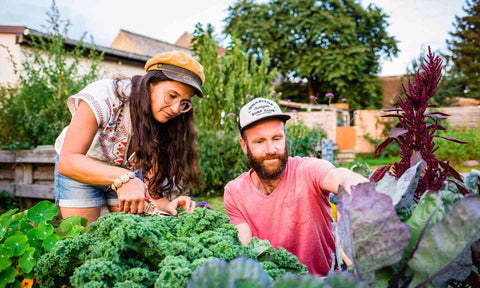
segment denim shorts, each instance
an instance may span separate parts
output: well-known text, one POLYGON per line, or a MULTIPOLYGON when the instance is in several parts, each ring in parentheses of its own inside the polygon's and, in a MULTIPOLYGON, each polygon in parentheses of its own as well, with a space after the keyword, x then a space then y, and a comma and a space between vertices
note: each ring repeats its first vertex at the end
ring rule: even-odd
MULTIPOLYGON (((59 156, 57 154, 55 165, 55 195, 56 205, 61 207, 76 208, 80 208, 97 207, 105 205, 111 206, 115 206, 119 204, 117 193, 110 188, 110 186, 97 185, 93 185, 81 183, 58 173, 57 165, 59 156)), ((139 170, 134 172, 138 177, 141 178, 139 170)))

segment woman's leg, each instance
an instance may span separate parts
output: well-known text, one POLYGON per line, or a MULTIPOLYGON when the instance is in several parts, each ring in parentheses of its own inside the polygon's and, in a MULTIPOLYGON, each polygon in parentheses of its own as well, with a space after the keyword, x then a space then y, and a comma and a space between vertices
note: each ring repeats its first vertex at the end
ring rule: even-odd
POLYGON ((79 216, 87 219, 88 221, 88 225, 92 222, 97 220, 100 215, 101 207, 78 208, 64 207, 60 207, 60 212, 62 216, 63 220, 64 219, 71 216, 79 216))
POLYGON ((55 191, 56 205, 59 206, 61 214, 64 219, 71 216, 79 216, 87 219, 89 224, 97 219, 100 215, 102 205, 106 204, 106 200, 100 188, 106 188, 102 187, 81 183, 58 173, 57 167, 58 155, 55 168, 55 191))

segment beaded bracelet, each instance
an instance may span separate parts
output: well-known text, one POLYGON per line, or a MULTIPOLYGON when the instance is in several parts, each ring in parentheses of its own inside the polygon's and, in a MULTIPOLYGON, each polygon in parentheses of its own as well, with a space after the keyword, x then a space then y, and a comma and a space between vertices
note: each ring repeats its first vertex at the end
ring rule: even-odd
POLYGON ((115 179, 113 183, 111 185, 112 190, 117 191, 117 189, 121 187, 122 185, 126 183, 131 179, 135 178, 135 173, 130 171, 126 173, 122 175, 121 175, 119 179, 115 179))

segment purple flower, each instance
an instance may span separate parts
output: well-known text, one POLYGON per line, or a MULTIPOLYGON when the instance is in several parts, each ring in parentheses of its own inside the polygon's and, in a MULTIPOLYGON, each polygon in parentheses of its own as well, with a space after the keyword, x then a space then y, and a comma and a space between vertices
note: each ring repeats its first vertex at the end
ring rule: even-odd
POLYGON ((294 114, 298 113, 297 112, 294 108, 291 112, 294 114))
POLYGON ((347 99, 346 98, 342 98, 342 102, 346 102, 347 99))
POLYGON ((273 94, 271 95, 275 95, 274 96, 278 93, 275 91, 270 92, 273 94))
POLYGON ((249 98, 253 98, 253 95, 249 94, 248 93, 245 97, 246 99, 249 98))
POLYGON ((229 113, 225 116, 228 117, 236 116, 236 114, 234 113, 229 113))
POLYGON ((324 96, 333 98, 334 96, 334 94, 332 93, 328 93, 324 96))
POLYGON ((359 113, 356 111, 355 110, 354 115, 357 115, 359 113))
POLYGON ((301 136, 297 136, 298 139, 301 139, 301 136))
POLYGON ((291 102, 291 100, 289 99, 287 99, 287 102, 291 102))
POLYGON ((215 210, 210 206, 208 205, 206 201, 203 201, 198 203, 197 202, 196 207, 205 207, 206 209, 215 210))
POLYGON ((313 96, 309 96, 310 99, 317 100, 318 98, 318 97, 311 95, 313 96))

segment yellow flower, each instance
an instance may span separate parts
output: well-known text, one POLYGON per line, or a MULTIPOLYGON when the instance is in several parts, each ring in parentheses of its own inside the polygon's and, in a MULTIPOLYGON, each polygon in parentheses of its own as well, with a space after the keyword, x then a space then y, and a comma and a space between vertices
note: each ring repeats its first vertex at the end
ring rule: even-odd
POLYGON ((33 285, 33 279, 24 279, 21 283, 21 287, 24 288, 31 288, 33 285))
POLYGON ((331 203, 329 204, 331 204, 331 208, 332 218, 335 219, 336 219, 336 215, 337 209, 335 204, 331 203))

